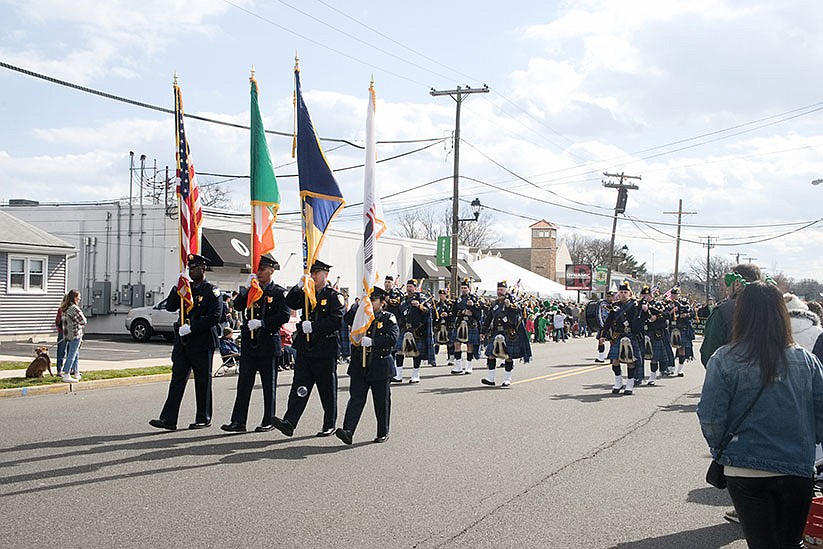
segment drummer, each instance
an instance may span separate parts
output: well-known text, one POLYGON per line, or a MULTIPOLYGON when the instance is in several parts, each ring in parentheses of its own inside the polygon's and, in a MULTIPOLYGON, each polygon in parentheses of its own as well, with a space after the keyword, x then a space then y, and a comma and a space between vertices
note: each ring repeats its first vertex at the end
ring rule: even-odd
MULTIPOLYGON (((603 330, 603 323, 604 317, 596 313, 595 320, 598 326, 596 334, 596 338, 598 343, 597 350, 598 354, 595 360, 596 363, 606 363, 606 351, 603 330)), ((606 310, 606 314, 611 309, 614 298, 614 291, 606 291, 604 299, 605 304, 598 303, 598 313, 601 308, 606 310)))

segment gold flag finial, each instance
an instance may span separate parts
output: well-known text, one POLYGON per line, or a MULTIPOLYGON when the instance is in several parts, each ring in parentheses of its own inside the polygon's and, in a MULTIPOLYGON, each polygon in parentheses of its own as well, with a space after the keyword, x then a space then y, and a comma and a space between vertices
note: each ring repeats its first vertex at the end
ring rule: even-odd
POLYGON ((374 76, 372 72, 370 80, 370 88, 373 88, 374 84, 374 76))
POLYGON ((299 57, 297 51, 295 51, 295 66, 294 68, 295 72, 299 72, 299 57))
POLYGON ((178 76, 176 72, 176 70, 173 75, 173 84, 176 85, 178 84, 178 76))

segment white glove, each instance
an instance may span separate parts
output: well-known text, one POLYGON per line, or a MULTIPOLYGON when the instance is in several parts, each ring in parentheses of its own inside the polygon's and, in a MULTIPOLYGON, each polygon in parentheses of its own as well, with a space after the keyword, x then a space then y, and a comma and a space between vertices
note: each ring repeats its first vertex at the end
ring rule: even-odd
POLYGON ((311 321, 307 320, 306 320, 302 322, 302 330, 304 334, 311 334, 312 332, 312 325, 311 321))
POLYGON ((262 321, 258 319, 250 319, 247 324, 249 330, 255 330, 261 327, 262 325, 262 321))
POLYGON ((310 276, 305 274, 299 279, 298 284, 297 284, 300 289, 303 289, 305 285, 305 280, 310 276))
POLYGON ((250 288, 252 281, 256 279, 256 274, 253 273, 248 276, 248 277, 245 284, 246 288, 250 288))
POLYGON ((361 343, 363 347, 371 347, 373 342, 371 337, 365 336, 361 338, 361 343))
POLYGON ((192 332, 191 327, 189 324, 184 324, 179 327, 178 335, 181 337, 188 335, 192 332))

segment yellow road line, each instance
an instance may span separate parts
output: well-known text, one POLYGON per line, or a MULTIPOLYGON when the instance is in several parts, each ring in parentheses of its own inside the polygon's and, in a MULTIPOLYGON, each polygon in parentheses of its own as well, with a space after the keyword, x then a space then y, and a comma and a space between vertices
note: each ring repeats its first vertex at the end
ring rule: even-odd
POLYGON ((541 380, 554 380, 577 375, 605 368, 611 368, 611 364, 605 363, 607 364, 600 364, 589 366, 581 367, 570 370, 548 374, 532 378, 529 378, 513 382, 512 385, 541 380))

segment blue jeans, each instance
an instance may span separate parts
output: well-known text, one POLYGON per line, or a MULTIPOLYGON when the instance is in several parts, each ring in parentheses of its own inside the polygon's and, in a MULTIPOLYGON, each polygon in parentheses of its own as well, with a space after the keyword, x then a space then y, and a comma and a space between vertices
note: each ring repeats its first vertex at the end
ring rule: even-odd
POLYGON ((62 333, 58 333, 57 339, 56 358, 56 368, 58 373, 61 372, 65 357, 66 351, 67 343, 62 333))
POLYGON ((70 340, 66 342, 66 355, 62 370, 63 375, 66 375, 73 371, 73 372, 78 373, 79 371, 78 367, 79 361, 79 350, 82 339, 78 338, 79 339, 70 340))

